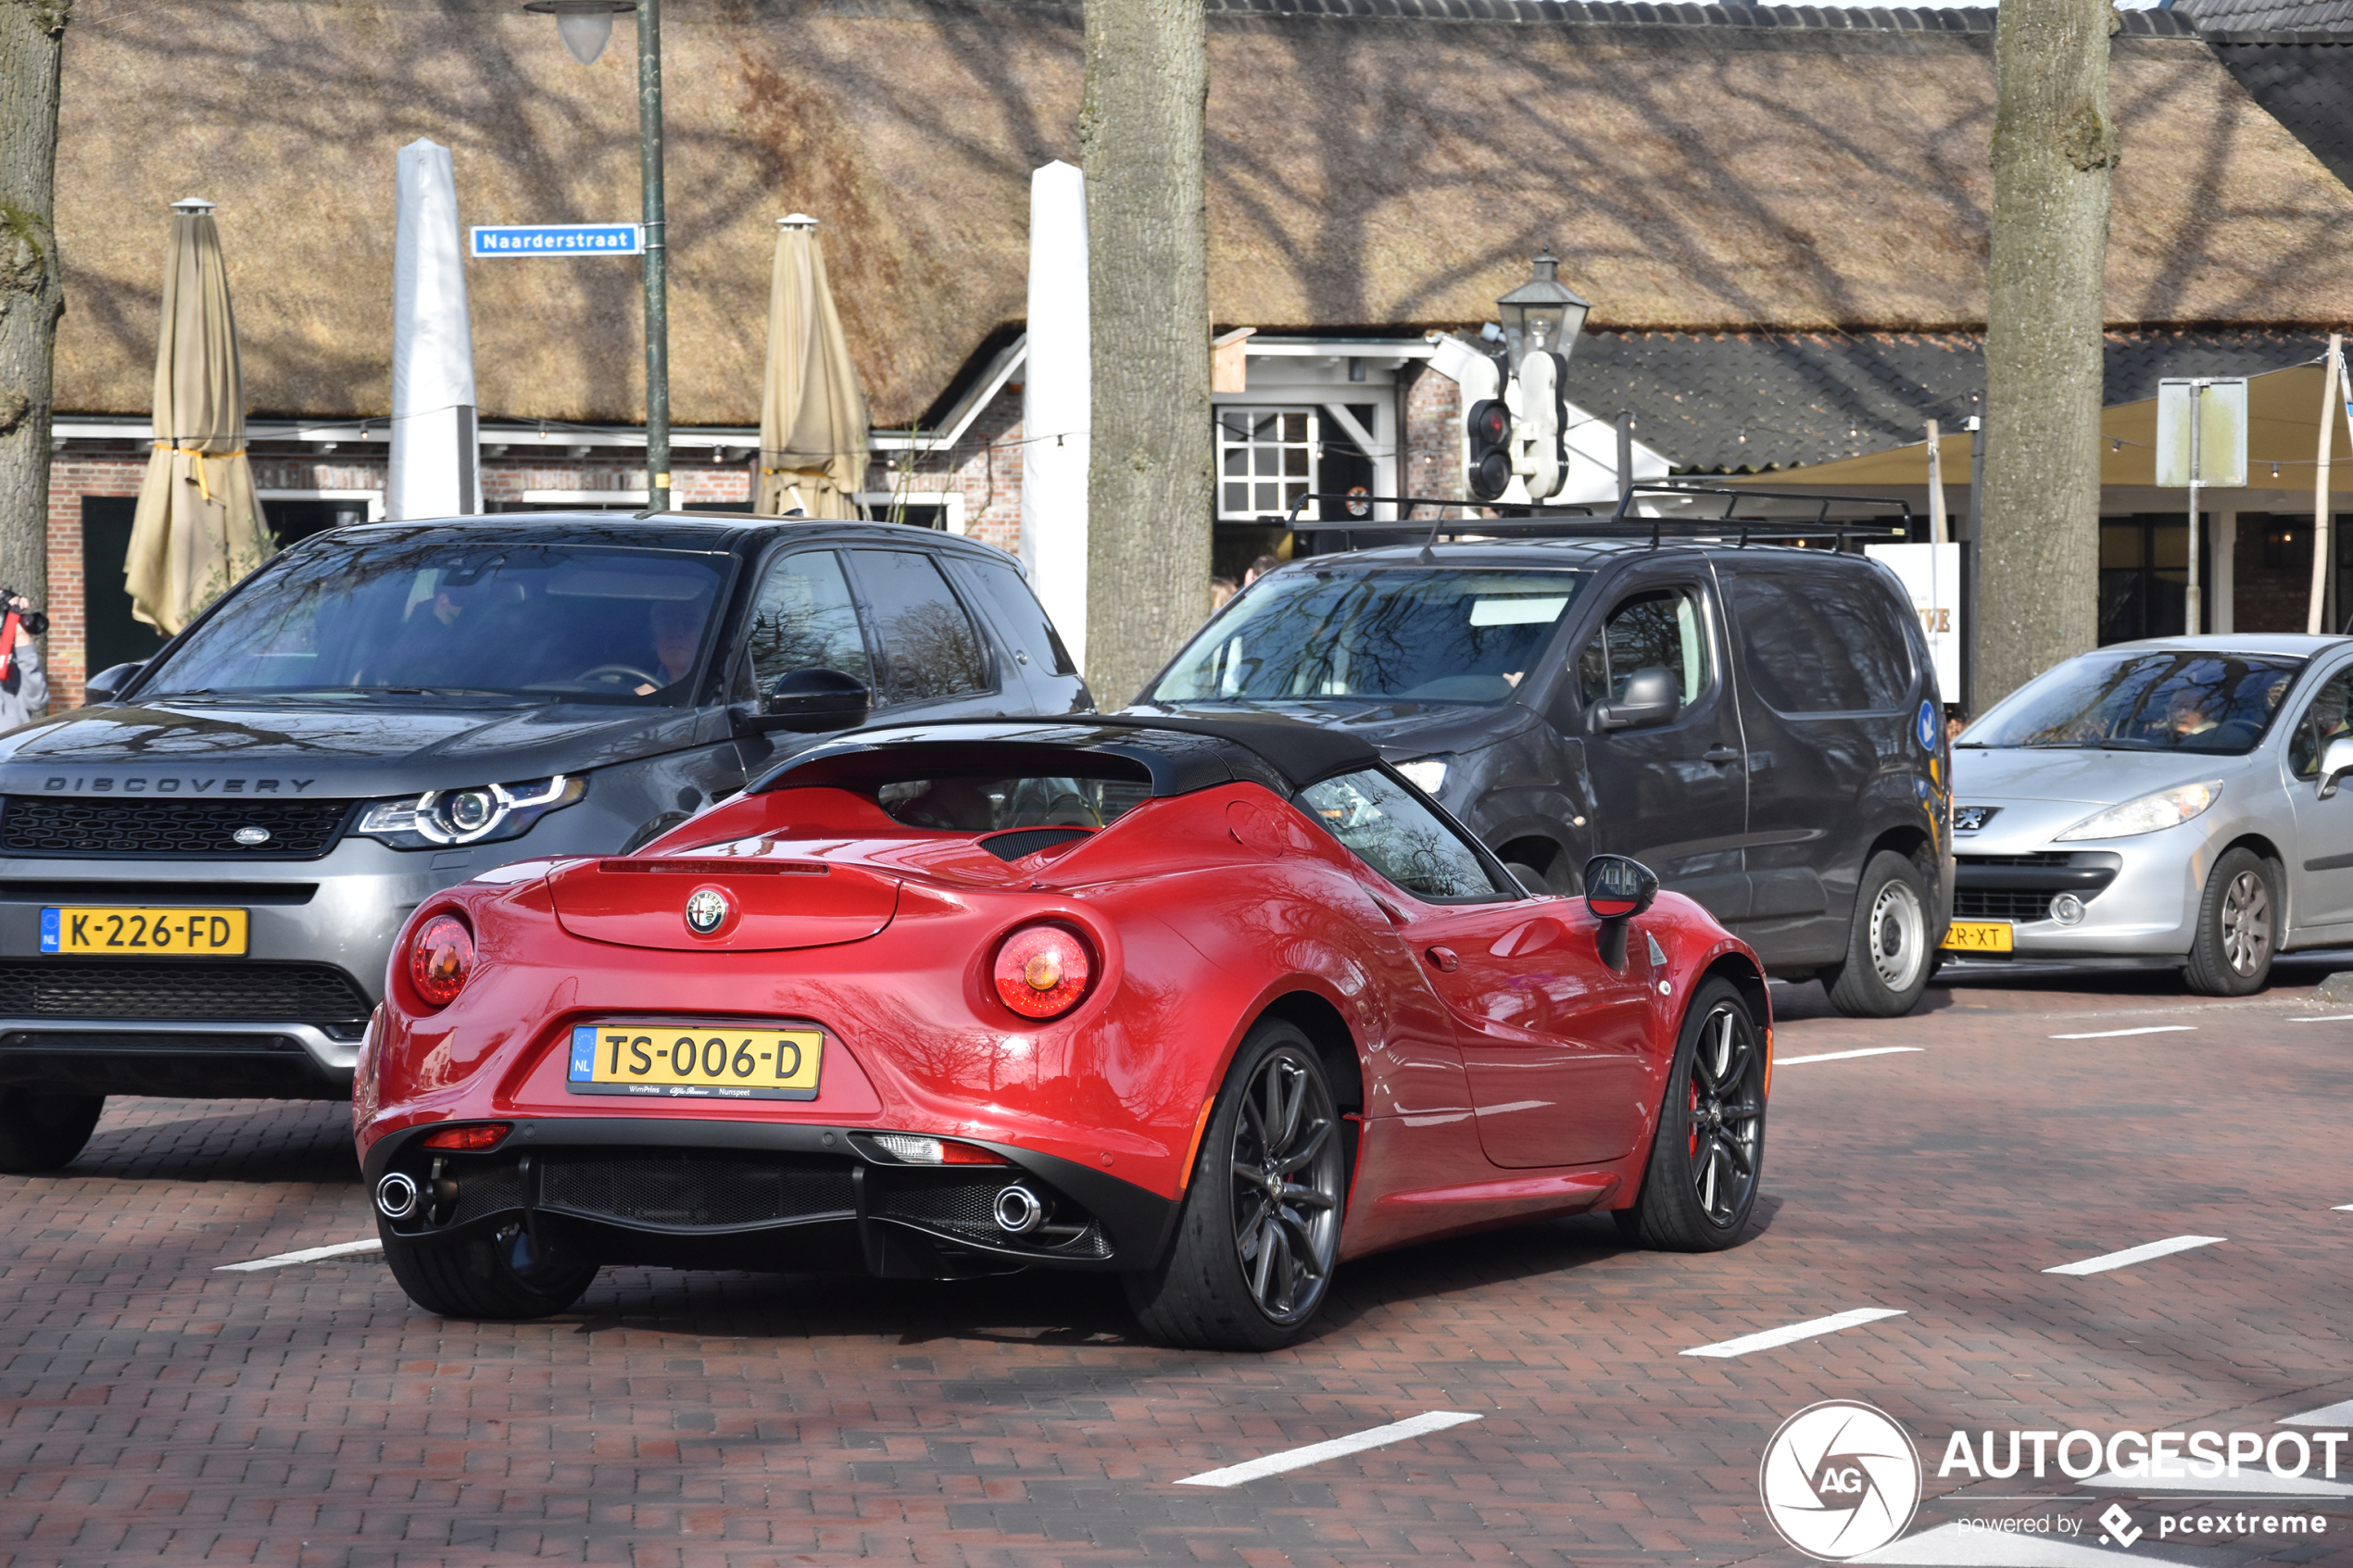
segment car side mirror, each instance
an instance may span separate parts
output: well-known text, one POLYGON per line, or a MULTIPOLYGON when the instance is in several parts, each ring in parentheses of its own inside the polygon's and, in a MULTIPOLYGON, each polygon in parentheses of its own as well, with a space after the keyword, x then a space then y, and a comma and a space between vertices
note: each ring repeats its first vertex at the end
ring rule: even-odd
POLYGON ((112 702, 145 668, 145 660, 116 664, 89 678, 84 684, 84 705, 91 706, 112 702))
POLYGON ((2323 751, 2316 797, 2324 799, 2332 797, 2336 794, 2340 778, 2348 773, 2353 773, 2353 736, 2341 736, 2329 741, 2323 751))
POLYGON ((743 718, 744 727, 756 732, 783 730, 799 733, 817 733, 853 728, 864 722, 871 709, 871 694, 865 684, 841 671, 821 667, 793 671, 779 677, 761 701, 758 711, 743 718))
POLYGON ((1659 890, 1659 878, 1645 866, 1628 857, 1606 853, 1593 858, 1585 864, 1582 875, 1587 909, 1601 922, 1596 936, 1598 954, 1613 972, 1624 970, 1629 920, 1650 909, 1659 890))
POLYGON ((1605 732, 1660 725, 1671 721, 1680 712, 1680 696, 1675 673, 1662 667, 1645 667, 1631 673, 1620 699, 1599 707, 1596 711, 1597 726, 1605 732))

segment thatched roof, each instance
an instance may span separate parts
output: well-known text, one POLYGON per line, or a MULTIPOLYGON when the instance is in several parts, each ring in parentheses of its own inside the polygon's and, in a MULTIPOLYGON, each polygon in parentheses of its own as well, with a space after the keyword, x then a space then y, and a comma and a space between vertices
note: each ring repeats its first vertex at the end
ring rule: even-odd
MULTIPOLYGON (((1219 321, 1277 330, 1409 329, 1478 321, 1548 241, 1604 328, 1944 330, 1982 320, 1993 79, 1986 23, 1926 14, 1643 5, 1672 26, 1630 23, 1635 7, 1492 0, 1212 0, 1213 308, 1219 321)), ((505 0, 83 0, 68 42, 58 205, 70 308, 60 336, 59 407, 94 414, 146 408, 167 203, 195 194, 219 202, 256 413, 343 415, 387 406, 394 152, 421 134, 451 146, 467 221, 566 221, 634 218, 637 194, 633 26, 624 18, 597 67, 574 65, 547 23, 505 0)), ((1081 15, 1063 0, 687 0, 666 8, 674 418, 685 424, 756 421, 773 219, 798 208, 819 215, 843 315, 878 422, 917 418, 988 339, 1024 311, 1028 171, 1051 157, 1076 161, 1081 15)), ((2116 189, 2108 315, 2117 325, 2310 325, 2353 315, 2353 196, 2215 62, 2171 19, 2136 13, 2115 46, 2114 97, 2126 149, 2116 189)), ((640 417, 635 264, 588 258, 470 263, 481 396, 488 413, 580 420, 640 417)))

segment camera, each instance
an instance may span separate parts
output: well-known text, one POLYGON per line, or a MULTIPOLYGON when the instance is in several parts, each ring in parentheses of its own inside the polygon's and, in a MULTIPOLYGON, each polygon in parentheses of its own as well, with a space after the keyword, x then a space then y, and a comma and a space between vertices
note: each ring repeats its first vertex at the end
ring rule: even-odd
MULTIPOLYGON (((43 610, 28 608, 19 613, 19 622, 30 635, 37 636, 44 635, 49 628, 49 619, 43 610)), ((0 586, 0 608, 8 606, 19 596, 12 587, 0 586)))

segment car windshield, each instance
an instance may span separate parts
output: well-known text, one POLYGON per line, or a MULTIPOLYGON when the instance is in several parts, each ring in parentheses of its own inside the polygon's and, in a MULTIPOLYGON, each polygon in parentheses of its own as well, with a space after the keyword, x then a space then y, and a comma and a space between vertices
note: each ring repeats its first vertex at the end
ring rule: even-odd
POLYGON ((690 702, 694 671, 729 558, 722 555, 581 543, 493 542, 438 533, 296 551, 250 582, 150 673, 139 696, 404 695, 440 698, 593 702, 674 708, 690 702))
POLYGON ((1962 747, 2171 750, 2243 756, 2261 739, 2305 661, 2292 657, 2214 654, 2190 651, 2125 652, 2089 653, 2053 668, 1994 708, 1957 742, 1962 747))
POLYGON ((1163 703, 1280 703, 1345 699, 1495 704, 1507 700, 1546 646, 1581 585, 1582 574, 1570 571, 1486 571, 1406 568, 1285 571, 1256 584, 1206 627, 1141 700, 1163 703))

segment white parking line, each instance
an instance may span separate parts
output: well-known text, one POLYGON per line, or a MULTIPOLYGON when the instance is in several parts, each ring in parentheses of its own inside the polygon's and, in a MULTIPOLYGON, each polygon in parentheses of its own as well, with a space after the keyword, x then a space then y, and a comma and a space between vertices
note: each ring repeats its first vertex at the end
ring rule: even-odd
POLYGON ((2282 1419, 2276 1424, 2323 1427, 2341 1427, 2353 1424, 2353 1399, 2282 1419))
POLYGON ((2284 1022, 2291 1023, 2342 1022, 2353 1022, 2353 1012, 2343 1015, 2333 1015, 2311 1017, 2298 1017, 2286 1019, 2284 1022))
POLYGON ((2174 1032, 2195 1032, 2196 1025, 2154 1025, 2097 1032, 2057 1035, 2048 1037, 2055 1040, 2078 1040, 2111 1038, 2174 1032))
POLYGON ((1907 1314, 1900 1309, 1857 1309, 1681 1351, 1684 1356, 1717 1358, 1730 1358, 1843 1330, 1865 1323, 1907 1314))
POLYGON ((1175 1484, 1225 1488, 1481 1419, 1478 1414, 1449 1411, 1429 1411, 1408 1419, 1334 1439, 1265 1456, 1249 1461, 1181 1479, 1175 1484))
POLYGON ((1775 1066, 1783 1066, 1819 1061, 1846 1060, 1897 1053, 1920 1052, 1925 1047, 1881 1047, 1836 1052, 1775 1059, 1775 1066))
POLYGON ((248 1272, 319 1261, 342 1256, 381 1251, 384 1243, 372 1238, 288 1252, 243 1262, 219 1266, 212 1272, 248 1272))
POLYGON ((2183 1236, 2166 1239, 2046 1269, 2041 1272, 2051 1274, 2087 1275, 2106 1272, 2167 1255, 2227 1241, 2225 1236, 2183 1236))

